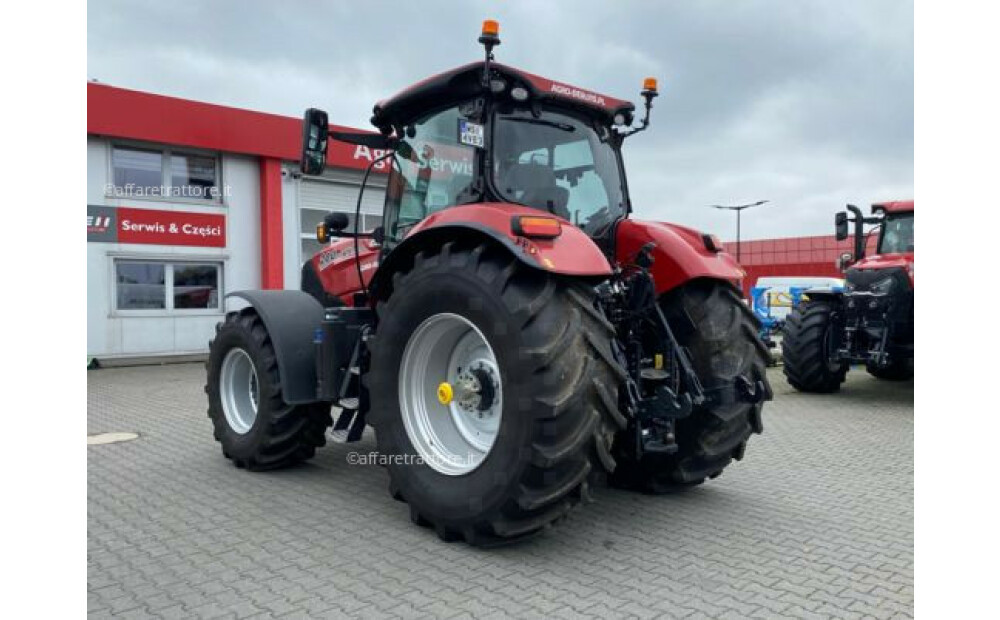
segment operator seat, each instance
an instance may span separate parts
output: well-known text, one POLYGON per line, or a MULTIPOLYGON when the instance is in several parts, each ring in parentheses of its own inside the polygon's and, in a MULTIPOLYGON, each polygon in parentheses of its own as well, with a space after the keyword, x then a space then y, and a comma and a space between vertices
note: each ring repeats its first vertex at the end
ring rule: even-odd
POLYGON ((499 189, 504 196, 511 200, 533 207, 546 210, 558 216, 570 220, 570 215, 567 207, 569 196, 568 189, 558 186, 555 175, 551 168, 542 164, 533 163, 517 163, 512 165, 504 172, 499 189))

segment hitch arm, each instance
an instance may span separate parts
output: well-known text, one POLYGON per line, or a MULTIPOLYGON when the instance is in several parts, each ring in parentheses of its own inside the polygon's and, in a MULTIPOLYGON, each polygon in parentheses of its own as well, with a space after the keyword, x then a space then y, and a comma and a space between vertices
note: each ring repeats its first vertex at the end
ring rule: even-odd
POLYGON ((685 351, 679 344, 662 310, 657 303, 653 307, 666 336, 669 344, 675 353, 679 364, 685 385, 694 405, 701 405, 705 399, 704 389, 685 351))

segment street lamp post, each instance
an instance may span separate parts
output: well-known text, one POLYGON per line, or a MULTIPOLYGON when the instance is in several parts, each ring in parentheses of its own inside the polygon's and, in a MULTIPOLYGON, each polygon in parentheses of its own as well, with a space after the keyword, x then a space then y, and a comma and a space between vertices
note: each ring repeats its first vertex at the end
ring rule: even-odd
POLYGON ((736 256, 737 262, 740 262, 741 256, 741 217, 742 211, 754 207, 760 206, 770 201, 768 200, 760 200, 756 202, 739 205, 710 205, 711 207, 719 209, 734 211, 737 213, 737 233, 736 240, 737 246, 736 256))

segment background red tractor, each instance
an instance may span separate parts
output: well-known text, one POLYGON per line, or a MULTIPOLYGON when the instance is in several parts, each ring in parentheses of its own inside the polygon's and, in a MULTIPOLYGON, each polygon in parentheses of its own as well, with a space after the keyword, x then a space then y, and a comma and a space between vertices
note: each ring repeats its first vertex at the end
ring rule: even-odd
POLYGON ((249 307, 228 315, 211 344, 207 388, 210 416, 225 455, 241 467, 265 470, 310 458, 332 423, 334 440, 355 442, 371 424, 388 471, 392 495, 409 503, 413 522, 434 527, 442 539, 489 545, 540 532, 588 497, 592 480, 609 476, 615 484, 653 492, 679 491, 719 475, 733 459, 742 459, 750 434, 762 431, 761 410, 771 393, 764 373, 768 352, 757 336, 757 325, 734 283, 743 273, 715 238, 677 225, 633 220, 621 154, 623 139, 647 127, 657 82, 649 78, 644 85, 645 116, 633 124, 633 104, 494 63, 491 50, 500 43, 495 22, 485 22, 481 40, 487 58, 426 79, 375 106, 372 121, 379 134, 331 133, 325 112, 309 109, 305 115, 302 168, 305 175, 322 172, 329 138, 382 150, 391 167, 381 228, 363 234, 342 214, 332 214, 316 227, 320 242, 340 237, 303 267, 303 291, 239 291, 249 307))
POLYGON ((852 205, 847 206, 853 217, 846 212, 837 212, 835 220, 837 240, 849 238, 849 222, 854 224, 854 253, 842 256, 837 260, 842 270, 846 267, 846 285, 844 291, 822 290, 805 291, 807 298, 790 313, 783 332, 783 354, 784 372, 790 384, 798 390, 810 392, 833 392, 840 388, 851 363, 864 363, 869 373, 879 379, 904 380, 913 376, 914 334, 914 200, 872 204, 872 217, 864 217, 860 209, 852 205), (866 239, 864 224, 876 224, 867 234, 879 233, 876 254, 865 257, 866 239))

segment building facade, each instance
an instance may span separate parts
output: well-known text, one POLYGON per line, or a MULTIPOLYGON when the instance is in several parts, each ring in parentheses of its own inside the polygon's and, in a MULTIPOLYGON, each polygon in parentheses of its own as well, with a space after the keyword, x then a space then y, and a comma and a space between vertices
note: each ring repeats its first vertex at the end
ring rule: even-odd
MULTIPOLYGON (((88 83, 88 169, 88 356, 105 359, 205 353, 217 321, 242 303, 224 296, 241 289, 299 288, 300 264, 319 249, 314 237, 315 225, 328 210, 346 211, 352 220, 363 170, 377 154, 363 147, 331 144, 328 171, 320 178, 301 178, 297 165, 301 126, 298 119, 202 103, 88 83)), ((385 175, 378 168, 370 178, 362 205, 362 226, 369 230, 380 223, 385 175)))
MULTIPOLYGON (((750 290, 760 277, 789 276, 843 277, 843 273, 838 270, 836 260, 842 253, 853 253, 853 239, 838 241, 834 235, 827 235, 742 241, 739 248, 740 262, 747 274, 742 283, 745 294, 749 295, 750 290)), ((725 249, 733 255, 737 256, 737 243, 731 241, 723 243, 725 249)), ((866 251, 871 252, 875 250, 877 239, 875 235, 871 235, 868 240, 866 251)), ((830 226, 833 229, 833 211, 831 211, 830 226)))
MULTIPOLYGON (((344 211, 352 222, 363 171, 382 152, 331 141, 327 171, 320 178, 304 178, 297 172, 302 125, 299 119, 88 83, 88 169, 88 355, 100 360, 202 354, 225 312, 241 307, 241 300, 225 298, 228 293, 248 289, 298 289, 302 263, 320 249, 314 237, 315 224, 329 211, 344 211)), ((746 241, 741 246, 742 261, 748 273, 743 285, 747 290, 761 276, 790 275, 837 276, 834 261, 839 253, 850 250, 850 242, 836 242, 832 236, 746 241)), ((361 206, 362 228, 368 231, 380 225, 387 163, 380 162, 369 179, 361 206)), ((725 245, 735 255, 735 243, 725 245)))

